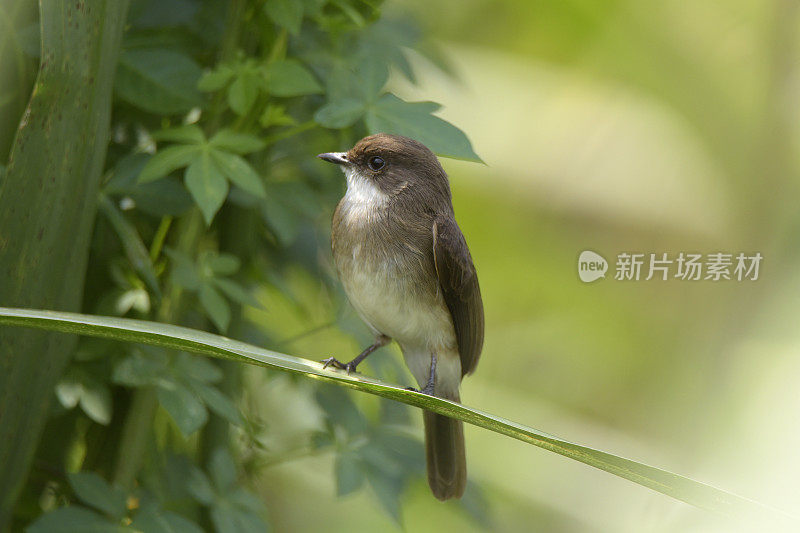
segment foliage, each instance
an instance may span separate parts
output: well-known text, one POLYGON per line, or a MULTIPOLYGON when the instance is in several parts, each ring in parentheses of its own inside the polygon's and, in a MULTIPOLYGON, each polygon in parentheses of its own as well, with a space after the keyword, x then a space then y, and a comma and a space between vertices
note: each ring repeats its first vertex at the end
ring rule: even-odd
MULTIPOLYGON (((286 278, 302 270, 322 280, 321 291, 330 302, 343 302, 326 257, 329 214, 343 187, 335 169, 320 166, 313 156, 322 151, 345 149, 366 133, 382 131, 414 135, 443 156, 479 160, 464 133, 436 116, 437 104, 406 102, 385 90, 391 68, 412 81, 416 78, 405 57, 407 48, 433 49, 412 20, 381 17, 380 2, 352 0, 257 1, 133 0, 116 69, 110 140, 83 297, 86 312, 182 324, 266 342, 280 333, 254 325, 251 314, 261 306, 259 293, 265 286, 280 291, 297 307, 304 306, 286 278)), ((241 369, 191 357, 175 349, 82 339, 72 362, 58 383, 46 435, 56 435, 38 450, 36 464, 45 469, 31 474, 17 510, 16 525, 32 523, 31 531, 106 529, 262 531, 269 521, 261 503, 246 487, 259 471, 240 468, 245 458, 233 437, 255 439, 255 423, 238 400, 241 369), (174 468, 190 473, 181 480, 191 497, 176 496, 174 468)), ((422 453, 416 437, 405 434, 389 438, 378 419, 367 420, 342 391, 320 391, 312 397, 326 415, 328 431, 307 433, 307 441, 321 448, 341 450, 336 461, 338 492, 343 495, 370 486, 384 508, 399 522, 403 490, 412 479, 421 477, 422 453), (363 420, 356 426, 342 425, 342 418, 363 420)), ((31 49, 27 58, 34 61, 39 50, 31 49)))

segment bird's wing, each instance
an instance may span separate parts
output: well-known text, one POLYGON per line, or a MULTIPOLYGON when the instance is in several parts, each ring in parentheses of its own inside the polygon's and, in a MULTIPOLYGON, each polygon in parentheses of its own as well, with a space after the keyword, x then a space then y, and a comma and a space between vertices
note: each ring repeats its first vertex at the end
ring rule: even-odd
POLYGON ((482 349, 484 334, 484 319, 483 306, 477 276, 467 244, 458 226, 452 217, 439 216, 433 223, 433 251, 435 267, 440 287, 453 321, 461 361, 462 375, 470 373, 475 369, 482 349))

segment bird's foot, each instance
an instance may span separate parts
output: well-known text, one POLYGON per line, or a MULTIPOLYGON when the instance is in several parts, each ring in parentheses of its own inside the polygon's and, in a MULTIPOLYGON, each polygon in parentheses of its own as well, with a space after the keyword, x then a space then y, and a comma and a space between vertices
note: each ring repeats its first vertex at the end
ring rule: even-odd
POLYGON ((329 366, 347 371, 348 375, 349 374, 356 371, 357 364, 354 364, 352 361, 348 363, 343 363, 338 360, 334 357, 330 357, 319 362, 323 363, 323 370, 329 366))
POLYGON ((423 393, 424 394, 434 396, 435 373, 436 369, 436 358, 435 354, 432 354, 431 364, 429 377, 427 382, 425 386, 421 389, 416 389, 412 387, 407 387, 406 390, 423 393))
POLYGON ((426 386, 421 389, 419 389, 412 387, 405 387, 405 390, 416 392, 432 396, 435 396, 434 392, 434 388, 432 384, 426 384, 426 386))

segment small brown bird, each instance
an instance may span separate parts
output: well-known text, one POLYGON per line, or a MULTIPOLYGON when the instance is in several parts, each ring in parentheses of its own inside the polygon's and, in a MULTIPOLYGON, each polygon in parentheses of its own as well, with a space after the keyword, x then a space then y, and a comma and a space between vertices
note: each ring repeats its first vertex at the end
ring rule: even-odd
MULTIPOLYGON (((375 342, 349 363, 344 364, 333 358, 325 359, 325 364, 352 371, 371 353, 394 339, 400 346, 406 363, 424 393, 460 402, 459 387, 463 376, 474 371, 482 349, 484 330, 483 307, 476 272, 465 240, 455 220, 448 179, 436 156, 424 145, 412 139, 395 135, 377 134, 363 138, 348 152, 319 154, 320 158, 341 166, 347 181, 347 190, 334 213, 332 225, 332 247, 335 264, 349 300, 376 336, 375 342)), ((426 411, 424 417, 428 480, 433 494, 440 500, 462 497, 466 484, 466 465, 462 421, 426 411)))

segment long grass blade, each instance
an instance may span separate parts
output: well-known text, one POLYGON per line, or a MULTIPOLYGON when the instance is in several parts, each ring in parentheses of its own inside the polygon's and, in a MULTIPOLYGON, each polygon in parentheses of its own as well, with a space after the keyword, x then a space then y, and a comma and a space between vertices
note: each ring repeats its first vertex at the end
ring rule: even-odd
POLYGON ((296 373, 315 379, 331 382, 449 416, 480 427, 511 437, 597 468, 692 505, 722 514, 796 527, 800 526, 800 520, 754 501, 668 471, 589 447, 577 444, 474 408, 409 390, 358 374, 348 375, 343 371, 323 369, 320 363, 258 347, 210 333, 172 325, 131 319, 39 310, 8 308, 0 308, 0 325, 36 328, 159 346, 243 362, 296 373))

